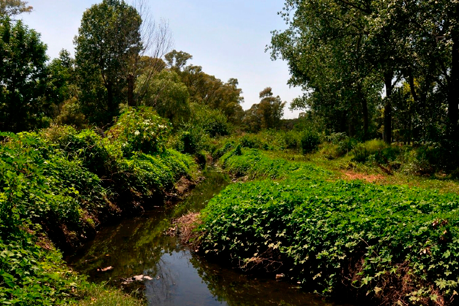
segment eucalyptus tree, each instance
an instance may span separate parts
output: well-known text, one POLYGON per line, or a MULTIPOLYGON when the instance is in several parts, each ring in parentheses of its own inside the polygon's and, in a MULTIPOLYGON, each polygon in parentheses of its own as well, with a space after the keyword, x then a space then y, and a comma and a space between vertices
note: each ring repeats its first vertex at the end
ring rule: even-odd
POLYGON ((138 61, 139 54, 143 47, 141 40, 140 28, 142 21, 140 16, 136 9, 121 0, 103 0, 102 3, 94 5, 84 13, 78 35, 75 39, 76 51, 75 59, 79 75, 79 82, 82 92, 81 101, 83 109, 93 123, 109 123, 119 112, 119 105, 127 99, 128 88, 128 80, 134 63, 138 61))
POLYGON ((258 104, 254 104, 249 110, 245 111, 243 122, 247 131, 253 132, 257 132, 262 129, 276 129, 280 127, 282 117, 284 112, 283 111, 285 104, 279 96, 274 96, 273 92, 271 87, 267 87, 259 93, 260 101, 258 104))
POLYGON ((183 68, 179 73, 183 82, 189 90, 191 102, 206 105, 213 109, 219 109, 224 113, 232 124, 239 124, 242 118, 243 110, 240 104, 243 102, 242 91, 238 86, 239 84, 237 79, 232 78, 225 82, 215 77, 204 72, 201 66, 189 65, 183 68))

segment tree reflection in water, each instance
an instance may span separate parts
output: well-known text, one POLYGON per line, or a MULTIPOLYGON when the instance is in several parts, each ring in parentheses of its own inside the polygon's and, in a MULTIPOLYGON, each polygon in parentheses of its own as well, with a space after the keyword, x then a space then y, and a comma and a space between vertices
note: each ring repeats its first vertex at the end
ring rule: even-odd
POLYGON ((103 229, 92 242, 74 256, 67 259, 69 263, 78 271, 89 275, 91 280, 97 282, 104 281, 116 286, 121 286, 123 280, 136 275, 147 275, 153 279, 142 282, 133 283, 125 289, 141 292, 150 305, 160 306, 177 305, 248 305, 252 306, 263 305, 307 305, 322 306, 331 305, 315 295, 305 293, 295 288, 293 284, 267 279, 257 279, 209 262, 203 258, 192 253, 175 238, 163 234, 171 225, 170 220, 192 211, 199 211, 206 205, 207 201, 229 184, 229 180, 227 176, 217 171, 206 172, 207 179, 196 187, 187 199, 173 208, 159 207, 141 217, 125 220, 121 224, 103 229), (97 268, 114 267, 110 272, 97 272, 97 268))

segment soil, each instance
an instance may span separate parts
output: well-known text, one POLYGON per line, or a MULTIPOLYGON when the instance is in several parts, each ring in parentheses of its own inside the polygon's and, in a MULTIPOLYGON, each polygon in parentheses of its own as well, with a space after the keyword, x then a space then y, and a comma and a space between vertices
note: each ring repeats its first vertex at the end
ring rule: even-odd
POLYGON ((366 181, 372 183, 382 181, 383 181, 387 178, 385 176, 380 174, 374 175, 367 174, 361 173, 357 173, 349 171, 346 171, 342 173, 345 175, 344 179, 351 180, 361 180, 366 181))

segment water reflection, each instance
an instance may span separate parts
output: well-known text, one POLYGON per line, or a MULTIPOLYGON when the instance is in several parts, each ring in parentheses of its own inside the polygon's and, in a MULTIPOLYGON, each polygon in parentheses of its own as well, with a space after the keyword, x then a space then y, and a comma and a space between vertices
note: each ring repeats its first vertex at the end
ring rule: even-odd
POLYGON ((180 216, 189 211, 199 211, 213 195, 219 192, 229 183, 229 179, 222 173, 213 171, 206 174, 207 179, 197 187, 187 199, 172 209, 157 208, 141 217, 127 220, 116 226, 106 228, 99 233, 96 238, 69 261, 76 270, 89 275, 92 282, 106 281, 119 287, 124 280, 136 275, 147 275, 150 279, 128 286, 132 290, 138 290, 143 293, 149 305, 210 305, 312 305, 333 305, 323 301, 320 297, 302 292, 289 283, 265 279, 257 279, 206 261, 206 259, 191 253, 188 249, 180 244, 177 238, 166 236, 162 233, 170 227, 170 220, 180 216), (114 267, 106 272, 100 272, 100 268, 114 267))

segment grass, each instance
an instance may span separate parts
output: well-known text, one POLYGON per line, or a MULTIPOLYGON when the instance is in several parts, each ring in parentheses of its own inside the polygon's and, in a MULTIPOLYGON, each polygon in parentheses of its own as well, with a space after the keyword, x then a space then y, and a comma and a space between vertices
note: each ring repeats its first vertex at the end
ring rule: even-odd
POLYGON ((71 302, 70 305, 75 306, 137 306, 141 306, 146 305, 146 301, 137 299, 125 293, 118 289, 107 287, 103 284, 92 284, 85 288, 83 294, 84 298, 76 302, 71 302))

